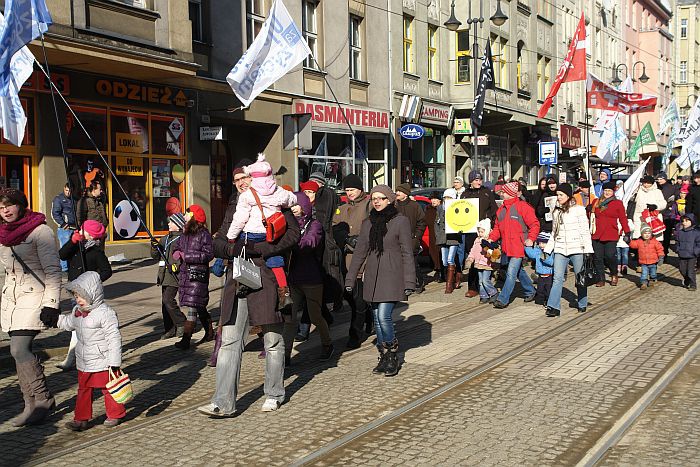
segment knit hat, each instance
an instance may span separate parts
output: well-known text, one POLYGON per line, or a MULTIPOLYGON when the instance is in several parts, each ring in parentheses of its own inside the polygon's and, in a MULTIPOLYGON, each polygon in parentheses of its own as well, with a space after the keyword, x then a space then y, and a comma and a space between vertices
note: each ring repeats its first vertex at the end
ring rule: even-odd
POLYGON ((441 199, 441 195, 439 191, 434 191, 430 193, 429 198, 430 199, 441 199))
POLYGON ((321 184, 326 184, 326 179, 323 173, 319 171, 318 171, 311 173, 308 180, 311 181, 315 181, 323 183, 321 184))
POLYGON ((401 192, 407 195, 407 196, 410 195, 411 191, 411 187, 410 184, 406 183, 405 183, 397 186, 396 190, 397 192, 401 192))
POLYGON ((668 178, 666 173, 662 171, 657 174, 656 179, 662 179, 667 180, 668 178))
POLYGON ((272 168, 270 164, 266 161, 266 157, 264 153, 259 153, 257 160, 255 163, 248 165, 244 167, 244 173, 251 175, 251 177, 256 178, 268 177, 272 176, 272 168))
POLYGON ((519 183, 517 182, 509 182, 501 186, 500 191, 511 196, 511 197, 516 198, 518 197, 518 192, 520 188, 519 183))
POLYGON ((646 223, 642 223, 640 231, 640 233, 644 233, 646 231, 652 232, 652 228, 647 224, 646 223))
POLYGON ((204 209, 200 206, 196 204, 192 204, 187 210, 188 212, 192 214, 193 218, 198 222, 203 224, 206 223, 206 215, 204 209))
POLYGON ((478 229, 480 228, 484 230, 484 236, 487 238, 491 230, 491 222, 489 218, 486 218, 482 220, 477 222, 476 227, 478 229))
POLYGON ((643 184, 645 183, 652 184, 655 182, 655 178, 650 175, 644 175, 646 176, 642 177, 641 182, 643 184))
POLYGON ((87 233, 94 239, 100 239, 104 237, 105 233, 105 228, 103 224, 97 221, 93 220, 87 220, 82 224, 82 229, 87 233))
POLYGON ((378 185, 372 188, 370 192, 370 199, 373 193, 379 193, 383 195, 388 199, 390 203, 394 203, 396 199, 395 193, 389 186, 382 184, 383 185, 378 185))
POLYGON ((443 193, 443 199, 446 198, 457 199, 457 193, 455 189, 453 188, 447 188, 443 193))
POLYGON ((300 187, 301 191, 311 191, 315 193, 318 191, 319 187, 318 183, 312 180, 308 180, 310 181, 300 183, 300 187))
POLYGON ((168 217, 168 221, 174 223, 172 224, 176 225, 179 230, 183 230, 186 222, 185 218, 183 214, 178 212, 179 213, 175 213, 168 217))
POLYGON ((615 190, 616 186, 616 183, 612 181, 602 184, 604 185, 602 186, 604 190, 606 189, 615 190))
POLYGON ((580 181, 579 184, 578 184, 580 188, 590 188, 591 186, 590 182, 587 180, 584 180, 580 181))
POLYGON ((540 232, 537 237, 536 239, 536 243, 546 243, 549 241, 551 234, 548 232, 540 232))
POLYGON ((700 170, 693 172, 693 178, 700 178, 700 170))
POLYGON ((573 196, 573 190, 571 185, 567 183, 561 183, 557 186, 556 191, 561 192, 566 194, 569 199, 573 196))
POLYGON ((460 176, 456 176, 455 178, 454 176, 453 183, 458 181, 463 184, 464 184, 464 179, 460 176))
POLYGON ((469 183, 472 183, 474 180, 479 179, 483 180, 483 177, 481 173, 477 170, 473 170, 469 172, 468 179, 469 183))
POLYGON ((555 178, 550 176, 550 177, 547 178, 546 183, 547 185, 552 184, 557 184, 557 182, 555 178))
MULTIPOLYGON (((343 189, 352 188, 358 189, 360 190, 364 190, 363 181, 358 175, 354 174, 348 174, 343 180, 343 189)), ((310 179, 311 181, 311 176, 310 179)))

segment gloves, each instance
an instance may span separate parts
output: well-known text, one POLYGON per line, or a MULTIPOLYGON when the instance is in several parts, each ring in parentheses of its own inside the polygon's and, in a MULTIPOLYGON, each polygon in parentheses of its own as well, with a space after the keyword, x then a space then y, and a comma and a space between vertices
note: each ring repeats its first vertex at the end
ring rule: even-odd
POLYGON ((183 255, 181 251, 180 250, 176 250, 173 254, 172 256, 174 260, 179 261, 181 261, 183 257, 183 255))
POLYGON ((350 293, 352 293, 353 289, 352 287, 347 287, 346 285, 345 290, 345 292, 350 293))
POLYGON ((657 210, 657 205, 655 204, 647 204, 646 206, 650 211, 654 211, 657 210))
POLYGON ((55 308, 47 307, 43 307, 40 313, 40 320, 47 326, 53 328, 57 327, 58 319, 60 314, 60 310, 55 308))
POLYGON ((150 241, 151 247, 154 249, 159 249, 160 245, 160 243, 157 239, 153 238, 150 241))
POLYGON ((84 239, 84 238, 80 231, 76 230, 72 235, 71 238, 71 242, 75 244, 79 243, 80 241, 84 239))
POLYGON ((657 264, 659 265, 657 266, 662 266, 664 263, 665 256, 660 256, 657 264))
POLYGON ((623 235, 623 241, 628 244, 630 243, 631 239, 629 232, 628 234, 623 235))
POLYGON ((495 242, 491 242, 485 239, 482 239, 481 244, 482 248, 492 249, 492 250, 497 248, 497 243, 495 242))
POLYGON ((406 289, 405 288, 404 293, 407 297, 413 294, 414 293, 414 289, 406 289))

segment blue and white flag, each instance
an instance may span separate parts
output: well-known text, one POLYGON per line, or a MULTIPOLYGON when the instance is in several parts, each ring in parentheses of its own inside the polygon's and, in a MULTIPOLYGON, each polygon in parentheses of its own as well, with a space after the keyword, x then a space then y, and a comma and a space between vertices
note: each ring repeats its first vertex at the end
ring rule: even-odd
POLYGON ((678 139, 682 146, 681 153, 676 162, 681 169, 687 169, 691 164, 700 161, 700 99, 696 99, 695 103, 688 117, 685 129, 678 139))
POLYGON ((227 81, 242 104, 247 107, 262 92, 310 55, 311 51, 301 33, 281 0, 275 0, 269 14, 256 38, 227 76, 227 81))
MULTIPOLYGON (((16 53, 13 56, 10 63, 10 90, 6 96, 0 96, 0 125, 3 131, 4 137, 13 144, 19 147, 24 137, 27 120, 19 97, 19 93, 23 84, 31 76, 33 69, 34 55, 29 51, 28 47, 24 46, 16 53)), ((5 23, 4 17, 0 13, 0 28, 3 28, 5 23)))
POLYGON ((44 0, 7 0, 5 4, 5 23, 0 34, 0 96, 7 96, 11 91, 12 72, 11 67, 11 61, 14 55, 27 44, 47 31, 52 20, 44 0))
POLYGON ((620 122, 620 118, 619 116, 614 119, 610 125, 605 128, 599 142, 596 154, 599 158, 605 161, 612 161, 618 153, 621 143, 627 140, 627 138, 620 122))

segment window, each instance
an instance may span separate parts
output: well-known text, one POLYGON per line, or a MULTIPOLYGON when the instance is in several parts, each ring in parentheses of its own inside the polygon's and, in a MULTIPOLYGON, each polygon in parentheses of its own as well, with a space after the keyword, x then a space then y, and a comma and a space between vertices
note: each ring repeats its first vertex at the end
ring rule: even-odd
POLYGON ((679 79, 680 83, 684 84, 687 83, 687 61, 681 61, 680 64, 680 74, 679 79))
POLYGON ((524 90, 523 84, 522 73, 523 73, 522 52, 525 45, 523 41, 519 41, 517 45, 517 62, 516 66, 517 66, 516 72, 517 76, 517 90, 524 90))
POLYGON ((552 18, 552 7, 553 3, 549 0, 537 0, 537 14, 542 17, 551 20, 552 18))
POLYGON ((491 35, 494 70, 496 86, 503 89, 509 89, 508 68, 508 42, 505 38, 495 35, 491 35))
POLYGON ((204 42, 204 36, 202 18, 202 7, 201 0, 189 0, 189 18, 191 22, 192 28, 192 40, 199 42, 204 42))
POLYGON ((317 54, 317 44, 318 40, 317 27, 317 8, 318 4, 314 1, 310 0, 304 0, 302 7, 302 33, 312 53, 312 54, 304 59, 304 67, 311 68, 317 68, 314 58, 317 54))
POLYGON ((349 24, 350 64, 350 78, 359 80, 362 79, 362 51, 361 26, 362 18, 350 15, 349 24))
POLYGON ((537 94, 539 102, 544 100, 549 90, 549 83, 551 75, 551 59, 542 55, 538 55, 537 70, 537 94))
POLYGON ((684 18, 685 19, 681 19, 681 21, 680 34, 681 38, 687 38, 688 20, 684 18))
POLYGON ((470 71, 471 55, 469 40, 469 31, 467 30, 456 32, 457 38, 456 37, 457 48, 456 52, 457 64, 457 83, 469 83, 471 75, 470 71))
POLYGON ((437 26, 430 25, 428 28, 428 35, 429 75, 429 79, 437 80, 440 78, 439 71, 439 57, 438 53, 439 41, 439 31, 437 26))
POLYGON ((415 71, 415 59, 413 22, 413 18, 409 16, 403 16, 403 72, 414 73, 415 71))
POLYGON ((250 46, 257 35, 260 31, 264 22, 263 0, 246 0, 247 22, 247 46, 250 47, 250 46))

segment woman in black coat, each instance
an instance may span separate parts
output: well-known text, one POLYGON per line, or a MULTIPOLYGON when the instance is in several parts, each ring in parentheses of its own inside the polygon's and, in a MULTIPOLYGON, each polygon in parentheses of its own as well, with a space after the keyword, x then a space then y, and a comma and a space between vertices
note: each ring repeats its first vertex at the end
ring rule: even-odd
POLYGON ((552 177, 548 177, 546 181, 546 186, 545 190, 540 190, 539 197, 536 204, 532 205, 535 209, 537 217, 540 223, 540 232, 552 232, 552 214, 549 207, 545 206, 545 199, 552 197, 556 198, 557 194, 557 190, 558 182, 552 177))

